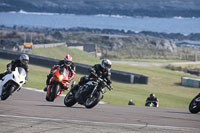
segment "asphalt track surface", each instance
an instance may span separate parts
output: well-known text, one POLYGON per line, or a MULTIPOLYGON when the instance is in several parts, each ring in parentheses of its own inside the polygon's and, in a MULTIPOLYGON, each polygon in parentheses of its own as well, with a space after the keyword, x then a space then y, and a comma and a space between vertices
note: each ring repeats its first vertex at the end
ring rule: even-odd
POLYGON ((139 133, 161 133, 200 133, 200 113, 196 114, 190 114, 187 109, 163 108, 153 108, 134 106, 120 106, 104 104, 100 104, 91 109, 87 109, 82 106, 77 104, 73 107, 69 108, 65 107, 63 101, 64 97, 60 97, 53 102, 45 102, 45 93, 25 89, 21 89, 20 91, 15 93, 5 101, 0 101, 0 133, 95 133, 139 133))

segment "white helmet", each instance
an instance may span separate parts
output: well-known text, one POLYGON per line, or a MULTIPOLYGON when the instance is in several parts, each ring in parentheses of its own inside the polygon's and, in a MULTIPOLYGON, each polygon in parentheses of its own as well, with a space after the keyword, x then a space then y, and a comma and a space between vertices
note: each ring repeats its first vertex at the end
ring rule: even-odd
POLYGON ((29 60, 29 56, 25 54, 22 54, 20 57, 20 62, 25 65, 28 64, 29 60))
POLYGON ((65 65, 70 65, 72 63, 72 59, 71 55, 67 54, 64 58, 64 61, 65 65))
POLYGON ((112 65, 111 61, 107 59, 103 59, 101 63, 101 67, 107 70, 110 70, 111 69, 111 65, 112 65))

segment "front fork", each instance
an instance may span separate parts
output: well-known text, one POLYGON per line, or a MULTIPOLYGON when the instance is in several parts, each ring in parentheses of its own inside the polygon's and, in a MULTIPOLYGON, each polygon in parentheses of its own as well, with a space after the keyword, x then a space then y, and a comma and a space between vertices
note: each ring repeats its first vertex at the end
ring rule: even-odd
POLYGON ((97 90, 97 86, 95 86, 90 96, 90 98, 92 98, 94 94, 95 94, 97 90))

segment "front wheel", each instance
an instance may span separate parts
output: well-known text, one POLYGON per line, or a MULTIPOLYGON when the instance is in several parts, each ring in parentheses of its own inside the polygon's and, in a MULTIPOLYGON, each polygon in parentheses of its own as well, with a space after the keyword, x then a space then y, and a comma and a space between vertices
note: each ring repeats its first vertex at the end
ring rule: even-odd
POLYGON ((193 99, 189 105, 189 111, 194 114, 198 113, 200 110, 199 103, 200 105, 200 94, 198 95, 193 99))
POLYGON ((74 105, 75 103, 76 105, 76 101, 74 96, 70 90, 66 96, 65 95, 64 102, 65 106, 70 107, 74 105))
POLYGON ((102 92, 98 92, 98 91, 92 96, 94 97, 89 97, 86 99, 85 106, 87 108, 91 108, 97 105, 102 98, 103 95, 102 92))
POLYGON ((53 86, 49 89, 51 90, 47 90, 46 99, 48 101, 53 102, 55 100, 57 93, 59 89, 59 85, 51 85, 53 86))
POLYGON ((6 100, 11 94, 13 89, 14 91, 15 87, 16 86, 8 85, 7 87, 2 90, 2 93, 1 100, 6 100))

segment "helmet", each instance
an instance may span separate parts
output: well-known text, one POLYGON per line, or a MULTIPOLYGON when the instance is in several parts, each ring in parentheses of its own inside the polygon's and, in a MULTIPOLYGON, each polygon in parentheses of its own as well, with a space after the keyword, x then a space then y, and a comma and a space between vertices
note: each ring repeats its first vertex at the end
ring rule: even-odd
POLYGON ((151 93, 150 96, 151 98, 155 98, 155 94, 153 93, 151 93))
POLYGON ((25 54, 22 54, 19 59, 20 59, 20 62, 25 65, 28 64, 29 60, 29 56, 25 54))
POLYGON ((72 57, 68 54, 64 57, 64 61, 65 65, 70 65, 72 62, 72 57))
POLYGON ((107 70, 110 70, 111 69, 111 65, 112 65, 111 61, 107 59, 103 59, 101 63, 101 67, 107 70))

